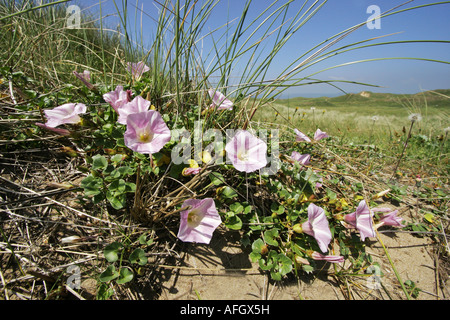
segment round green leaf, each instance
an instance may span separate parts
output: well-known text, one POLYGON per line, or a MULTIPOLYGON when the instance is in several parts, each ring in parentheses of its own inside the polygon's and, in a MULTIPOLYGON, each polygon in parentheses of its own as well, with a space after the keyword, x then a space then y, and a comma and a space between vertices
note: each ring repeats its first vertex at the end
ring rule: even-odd
POLYGON ((145 251, 139 248, 137 248, 131 253, 129 257, 129 261, 132 263, 137 263, 142 266, 146 264, 147 264, 148 260, 146 256, 145 251))
POLYGON ((128 282, 132 280, 134 276, 133 272, 128 268, 126 267, 122 267, 120 270, 119 274, 119 278, 116 280, 117 284, 123 284, 128 282))
POLYGON ((121 243, 117 242, 114 242, 105 247, 104 251, 104 255, 107 261, 110 262, 114 262, 118 260, 118 253, 121 248, 123 248, 123 246, 121 243))
POLYGON ((99 279, 102 282, 107 282, 119 277, 119 272, 116 271, 114 265, 109 265, 105 271, 100 274, 99 279))
POLYGON ((229 229, 236 230, 240 230, 242 227, 242 221, 239 216, 233 215, 225 222, 225 226, 229 228, 229 229))
POLYGON ((264 233, 264 239, 267 244, 274 246, 278 246, 278 243, 276 239, 274 239, 278 237, 278 229, 274 228, 275 229, 266 230, 264 233))
POLYGON ((100 155, 96 155, 92 157, 93 161, 92 170, 101 170, 105 169, 108 165, 108 161, 107 160, 104 156, 100 155))

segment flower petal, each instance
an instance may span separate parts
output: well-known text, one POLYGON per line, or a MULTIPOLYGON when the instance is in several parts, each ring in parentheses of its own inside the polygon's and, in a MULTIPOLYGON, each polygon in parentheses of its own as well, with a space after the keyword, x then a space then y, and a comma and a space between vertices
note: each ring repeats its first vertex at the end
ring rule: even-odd
POLYGON ((361 240, 364 241, 366 237, 376 237, 376 234, 373 228, 372 219, 372 215, 369 208, 364 200, 362 200, 359 204, 356 210, 356 227, 360 233, 361 240))
POLYGON ((50 127, 54 127, 58 126, 62 124, 73 124, 77 123, 81 121, 79 114, 85 113, 87 109, 86 105, 79 103, 68 103, 57 107, 53 109, 43 110, 47 118, 46 126, 50 127))
POLYGON ((267 164, 266 154, 267 150, 267 146, 264 141, 256 137, 246 130, 238 130, 234 137, 226 144, 225 148, 228 157, 236 170, 249 173, 265 167, 267 164))
POLYGON ((177 237, 184 242, 192 242, 209 244, 214 231, 222 222, 215 206, 214 200, 211 198, 206 198, 202 200, 192 199, 186 200, 181 207, 190 207, 190 209, 181 212, 180 217, 180 225, 177 237), (197 215, 196 219, 200 219, 199 223, 194 227, 188 223, 189 214, 193 213, 197 215))
POLYGON ((327 133, 322 131, 319 129, 317 129, 314 135, 314 140, 317 141, 322 139, 327 138, 329 137, 327 133))
POLYGON ((150 106, 150 102, 142 97, 143 96, 136 96, 131 102, 125 103, 122 107, 118 108, 117 112, 118 112, 119 116, 117 122, 121 124, 127 124, 127 118, 129 114, 136 113, 146 111, 148 110, 150 106))
POLYGON ((311 140, 308 136, 301 132, 297 129, 294 129, 294 133, 296 134, 296 141, 298 142, 302 141, 311 142, 311 140))
POLYGON ((132 150, 144 154, 152 154, 160 151, 171 138, 171 133, 158 111, 152 110, 146 110, 148 111, 130 114, 127 118, 127 129, 124 135, 124 141, 126 146, 132 150), (143 134, 147 136, 149 140, 147 141, 142 141, 141 136, 143 134), (153 132, 152 128, 156 128, 157 130, 153 132))
POLYGON ((322 252, 328 252, 328 246, 331 241, 332 237, 327 218, 324 209, 321 208, 312 203, 308 207, 308 221, 302 225, 303 231, 308 234, 315 238, 322 252))

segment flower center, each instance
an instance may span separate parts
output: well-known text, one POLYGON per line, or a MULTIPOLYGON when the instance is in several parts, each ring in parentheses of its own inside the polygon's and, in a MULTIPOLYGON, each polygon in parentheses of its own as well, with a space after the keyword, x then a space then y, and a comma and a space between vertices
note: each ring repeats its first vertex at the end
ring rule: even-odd
POLYGON ((242 150, 240 151, 239 151, 237 155, 238 159, 245 162, 249 160, 249 156, 247 151, 246 150, 242 150))
POLYGON ((153 137, 153 133, 145 131, 139 134, 139 141, 143 143, 146 143, 152 141, 153 137))
POLYGON ((188 213, 187 222, 190 227, 193 228, 197 227, 200 223, 202 219, 202 215, 201 214, 198 210, 194 209, 188 213))

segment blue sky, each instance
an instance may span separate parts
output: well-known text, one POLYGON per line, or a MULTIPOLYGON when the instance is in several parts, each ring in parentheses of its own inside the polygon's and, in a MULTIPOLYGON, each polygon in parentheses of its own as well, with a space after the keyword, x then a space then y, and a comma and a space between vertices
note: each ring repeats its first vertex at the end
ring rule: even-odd
MULTIPOLYGON (((450 88, 450 65, 423 61, 395 59, 352 64, 319 73, 314 77, 324 80, 341 80, 362 82, 383 86, 378 88, 355 85, 339 84, 340 87, 348 92, 359 92, 365 90, 376 92, 413 93, 428 90, 450 88)), ((329 0, 310 21, 305 24, 287 43, 283 49, 276 57, 267 76, 269 78, 278 76, 284 68, 306 51, 333 35, 368 19, 372 12, 368 13, 367 8, 371 5, 376 5, 383 12, 407 1, 405 0, 396 1, 388 0, 329 0)), ((332 48, 370 38, 394 34, 377 41, 424 40, 450 40, 450 4, 443 4, 409 11, 382 18, 378 29, 373 29, 363 26, 332 48)), ((299 76, 308 75, 340 64, 367 59, 394 57, 412 57, 450 61, 449 44, 425 43, 386 45, 356 50, 327 59, 302 72, 299 76)), ((215 7, 203 30, 206 35, 212 30, 240 17, 245 0, 221 0, 215 7)), ((152 0, 128 0, 130 26, 135 26, 135 7, 143 8, 143 41, 150 41, 156 25, 153 19, 157 17, 159 4, 152 0)), ((327 85, 310 85, 290 89, 285 95, 293 96, 302 95, 329 95, 342 94, 338 90, 327 85)), ((254 0, 249 11, 248 23, 257 17, 274 0, 254 0)), ((83 7, 93 6, 89 10, 95 14, 99 13, 98 0, 74 0, 71 4, 79 4, 83 7)), ((102 1, 103 16, 117 12, 113 0, 102 1)), ((293 16, 305 0, 294 0, 288 13, 293 16)), ((416 0, 401 7, 402 9, 434 2, 416 0)), ((202 43, 205 53, 213 44, 211 37, 207 36, 202 43)), ((118 17, 110 16, 105 20, 108 25, 117 26, 118 17)), ((245 61, 241 66, 237 66, 233 73, 237 79, 246 65, 245 61)), ((221 29, 213 34, 216 41, 225 29, 221 29)), ((278 7, 287 1, 278 1, 274 7, 278 7)), ((136 25, 140 28, 140 13, 136 25)), ((122 0, 116 0, 121 9, 122 0)), ((308 6, 314 2, 308 0, 308 6)), ((204 1, 198 0, 199 6, 204 1)))

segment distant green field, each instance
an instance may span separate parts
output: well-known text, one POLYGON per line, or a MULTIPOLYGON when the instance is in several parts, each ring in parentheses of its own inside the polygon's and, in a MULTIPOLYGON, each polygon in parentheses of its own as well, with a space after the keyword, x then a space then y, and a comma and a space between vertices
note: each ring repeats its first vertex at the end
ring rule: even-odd
POLYGON ((449 118, 450 106, 450 90, 446 89, 405 95, 382 93, 374 93, 366 91, 356 94, 348 94, 336 97, 305 98, 301 97, 286 99, 277 99, 272 103, 260 107, 256 113, 254 120, 298 129, 306 133, 312 133, 318 128, 332 135, 357 143, 388 143, 405 134, 405 130, 409 129, 410 123, 408 116, 413 113, 420 113, 423 119, 414 125, 413 134, 419 134, 431 139, 444 135, 444 129, 450 126, 449 118))

